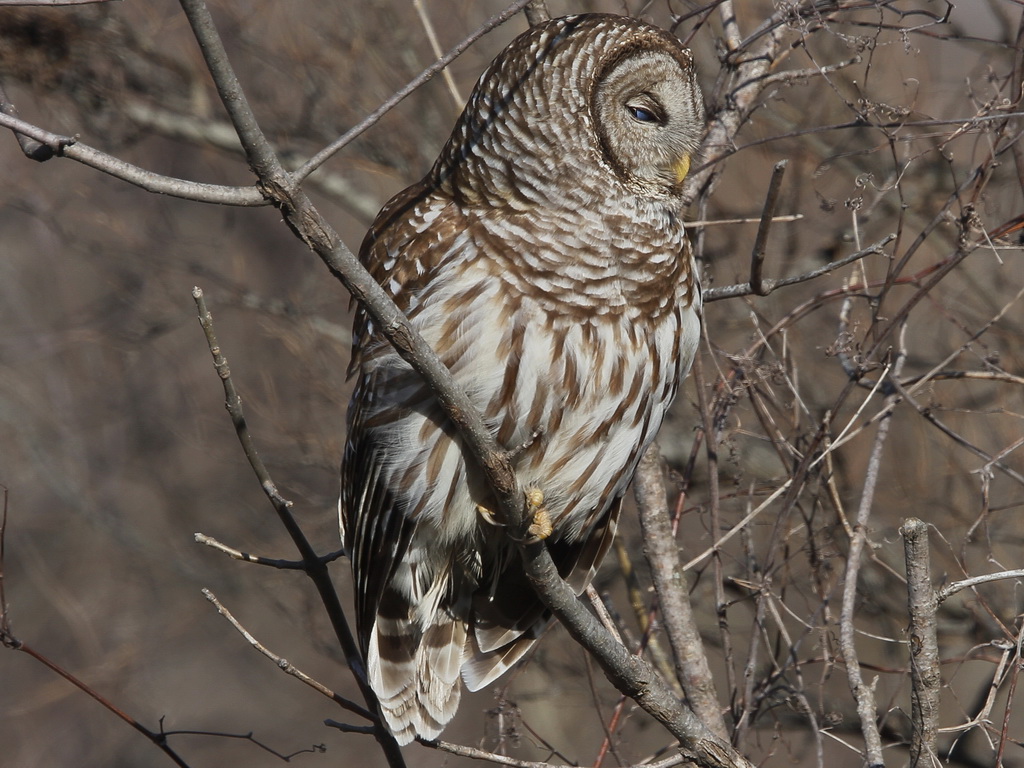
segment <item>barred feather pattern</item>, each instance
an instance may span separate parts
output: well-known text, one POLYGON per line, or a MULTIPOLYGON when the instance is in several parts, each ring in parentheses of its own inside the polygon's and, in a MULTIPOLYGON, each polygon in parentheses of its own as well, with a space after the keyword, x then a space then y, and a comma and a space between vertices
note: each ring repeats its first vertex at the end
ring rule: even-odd
MULTIPOLYGON (((554 528, 546 543, 560 571, 579 594, 590 581, 614 535, 621 499, 645 449, 654 438, 696 351, 700 325, 700 291, 683 226, 679 185, 703 131, 703 112, 689 54, 670 34, 632 19, 599 14, 555 19, 518 37, 482 75, 447 145, 427 178, 390 200, 362 243, 361 259, 451 371, 502 446, 515 450, 515 470, 523 487, 540 489, 554 528)), ((550 619, 525 580, 514 544, 488 510, 496 508, 487 486, 429 389, 359 311, 356 320, 350 374, 357 378, 349 412, 339 508, 343 542, 352 562, 357 626, 368 675, 385 721, 399 743, 436 738, 456 712, 463 684, 476 691, 496 679, 528 651, 550 619)))

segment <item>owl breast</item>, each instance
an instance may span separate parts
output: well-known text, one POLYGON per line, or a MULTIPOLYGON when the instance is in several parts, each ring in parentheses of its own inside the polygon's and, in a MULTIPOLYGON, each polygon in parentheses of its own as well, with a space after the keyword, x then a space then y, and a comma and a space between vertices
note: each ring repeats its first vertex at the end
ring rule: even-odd
MULTIPOLYGON (((699 297, 680 219, 653 207, 648 216, 659 229, 629 213, 619 228, 608 216, 583 213, 557 237, 536 238, 512 216, 465 216, 464 231, 437 260, 445 266, 404 298, 411 322, 442 359, 485 418, 500 445, 516 453, 515 467, 520 484, 542 489, 559 536, 574 539, 585 533, 622 493, 643 450, 656 433, 693 356, 699 331, 699 297), (514 251, 506 248, 511 239, 522 245, 514 251)), ((441 411, 411 368, 381 339, 377 360, 365 370, 374 379, 375 409, 393 414, 397 405, 406 416, 388 425, 381 436, 388 457, 381 482, 398 491, 396 503, 410 516, 444 535, 429 534, 446 547, 455 540, 472 541, 482 523, 478 507, 494 508, 493 500, 441 411), (423 440, 436 429, 442 440, 423 440)), ((420 215, 432 219, 431 206, 423 206, 420 215)))

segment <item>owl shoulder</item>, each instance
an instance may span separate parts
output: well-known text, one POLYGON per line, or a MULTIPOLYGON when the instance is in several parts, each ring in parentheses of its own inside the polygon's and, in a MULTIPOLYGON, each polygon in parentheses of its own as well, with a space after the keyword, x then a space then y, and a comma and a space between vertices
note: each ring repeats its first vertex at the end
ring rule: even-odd
POLYGON ((380 211, 361 244, 359 259, 375 279, 392 297, 403 311, 408 311, 403 296, 415 291, 430 279, 460 233, 467 229, 467 218, 458 206, 425 181, 396 194, 380 211))
MULTIPOLYGON (((359 260, 408 318, 414 315, 418 306, 418 297, 443 267, 443 261, 451 255, 460 236, 468 227, 467 215, 451 200, 425 181, 399 192, 381 209, 359 248, 359 260)), ((372 321, 362 308, 357 308, 353 326, 353 350, 349 373, 353 374, 361 362, 387 348, 387 342, 375 334, 372 321)))

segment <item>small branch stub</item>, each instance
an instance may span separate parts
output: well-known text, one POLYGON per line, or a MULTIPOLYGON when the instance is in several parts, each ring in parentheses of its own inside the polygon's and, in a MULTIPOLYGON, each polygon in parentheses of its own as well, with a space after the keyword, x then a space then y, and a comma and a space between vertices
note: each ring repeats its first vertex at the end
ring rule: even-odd
POLYGON ((782 160, 774 166, 751 258, 750 283, 751 289, 755 294, 763 296, 771 291, 763 285, 763 267, 767 241, 781 189, 781 183, 789 160, 782 160))

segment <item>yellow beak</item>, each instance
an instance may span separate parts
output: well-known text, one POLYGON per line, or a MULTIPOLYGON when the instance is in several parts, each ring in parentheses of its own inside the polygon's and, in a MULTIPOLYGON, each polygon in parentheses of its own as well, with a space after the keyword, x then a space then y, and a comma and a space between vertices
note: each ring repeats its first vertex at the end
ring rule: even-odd
POLYGON ((683 155, 673 168, 675 176, 676 183, 679 184, 684 180, 690 168, 690 157, 687 155, 683 155))

